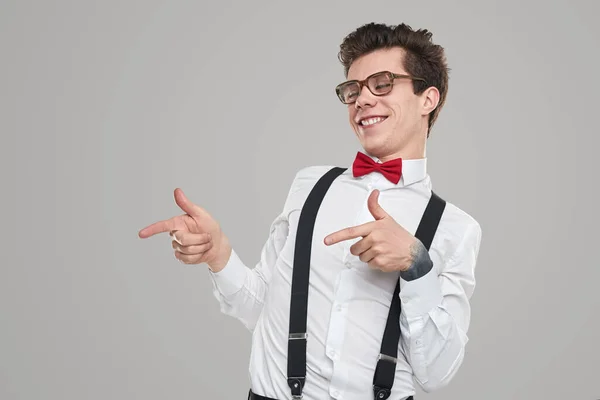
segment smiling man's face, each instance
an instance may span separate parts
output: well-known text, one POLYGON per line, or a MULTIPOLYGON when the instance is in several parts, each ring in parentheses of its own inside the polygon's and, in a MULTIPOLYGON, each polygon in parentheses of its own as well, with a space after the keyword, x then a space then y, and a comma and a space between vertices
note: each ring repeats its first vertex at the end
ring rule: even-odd
MULTIPOLYGON (((367 153, 378 158, 383 162, 395 158, 401 157, 405 159, 421 158, 425 156, 425 144, 428 126, 428 114, 437 106, 435 88, 433 95, 431 88, 419 95, 414 94, 412 79, 399 78, 394 80, 392 92, 381 96, 376 96, 371 93, 367 86, 362 87, 360 94, 356 99, 355 103, 348 105, 349 121, 362 146, 367 153)), ((393 48, 382 50, 377 50, 361 57, 352 63, 348 71, 348 80, 362 80, 377 72, 388 71, 397 74, 409 75, 403 67, 404 50, 400 48, 393 48)))

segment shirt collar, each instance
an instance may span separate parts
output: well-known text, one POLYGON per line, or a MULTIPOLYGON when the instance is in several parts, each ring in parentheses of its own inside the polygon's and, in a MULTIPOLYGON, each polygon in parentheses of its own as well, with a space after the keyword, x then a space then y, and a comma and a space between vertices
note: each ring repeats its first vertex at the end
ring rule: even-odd
MULTIPOLYGON (((417 159, 402 159, 402 176, 400 180, 396 186, 407 186, 416 182, 423 180, 427 175, 427 158, 421 158, 417 159)), ((380 159, 374 156, 370 155, 363 151, 360 151, 378 163, 382 163, 380 159)), ((346 171, 352 176, 352 164, 350 164, 350 168, 346 171)))

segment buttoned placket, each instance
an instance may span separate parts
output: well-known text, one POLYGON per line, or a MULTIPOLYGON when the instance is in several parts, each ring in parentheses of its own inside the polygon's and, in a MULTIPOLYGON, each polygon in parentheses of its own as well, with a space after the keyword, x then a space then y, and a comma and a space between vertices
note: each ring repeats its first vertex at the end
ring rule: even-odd
MULTIPOLYGON (((331 380, 329 394, 335 399, 342 399, 343 393, 349 374, 348 370, 351 366, 339 363, 344 339, 347 332, 346 306, 354 294, 354 288, 358 283, 352 269, 356 262, 352 258, 357 257, 350 253, 350 247, 362 238, 357 238, 343 242, 343 262, 347 269, 342 269, 336 283, 335 290, 335 299, 332 307, 326 346, 326 355, 332 362, 331 380)), ((355 226, 373 220, 367 204, 368 198, 374 189, 381 189, 386 186, 382 181, 385 177, 377 173, 364 175, 365 191, 363 202, 356 215, 353 222, 355 226)))

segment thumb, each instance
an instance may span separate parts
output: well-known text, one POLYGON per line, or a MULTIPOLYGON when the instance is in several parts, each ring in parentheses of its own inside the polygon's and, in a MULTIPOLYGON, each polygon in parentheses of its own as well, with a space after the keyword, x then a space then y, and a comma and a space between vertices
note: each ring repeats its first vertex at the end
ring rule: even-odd
POLYGON ((382 219, 388 216, 387 212, 380 206, 378 202, 379 194, 379 190, 374 190, 370 195, 368 199, 368 208, 370 212, 376 220, 382 219))
POLYGON ((183 191, 178 187, 174 192, 174 196, 176 204, 186 213, 193 217, 198 217, 203 215, 204 211, 203 209, 189 200, 185 195, 183 191))

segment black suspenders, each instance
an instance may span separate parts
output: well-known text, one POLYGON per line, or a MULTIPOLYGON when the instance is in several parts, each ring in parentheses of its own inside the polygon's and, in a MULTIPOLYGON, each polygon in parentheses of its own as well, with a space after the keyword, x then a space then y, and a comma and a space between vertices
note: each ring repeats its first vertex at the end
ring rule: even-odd
POLYGON ((315 221, 318 210, 327 191, 335 179, 346 169, 335 166, 322 176, 317 182, 309 194, 302 208, 297 228, 294 257, 291 292, 288 350, 288 384, 294 399, 301 399, 306 377, 307 311, 311 251, 311 245, 315 221))
MULTIPOLYGON (((333 182, 347 168, 333 167, 319 179, 309 194, 302 208, 298 225, 295 247, 291 294, 288 348, 288 363, 287 368, 288 382, 293 399, 301 399, 306 379, 307 313, 311 253, 311 247, 315 221, 319 208, 326 193, 333 182)), ((401 308, 399 296, 399 280, 395 289, 390 308, 373 381, 374 399, 379 400, 385 400, 390 396, 394 380, 400 333, 399 319, 401 308)), ((429 249, 445 207, 445 201, 433 192, 415 235, 429 249)))
MULTIPOLYGON (((373 386, 375 399, 386 399, 391 395, 391 391, 394 380, 396 364, 396 359, 400 337, 400 328, 399 319, 401 311, 401 305, 399 296, 400 288, 399 280, 396 285, 389 312, 373 381, 373 386)), ((415 237, 421 241, 428 251, 429 250, 434 236, 445 208, 445 201, 436 194, 433 191, 416 232, 415 237)))

